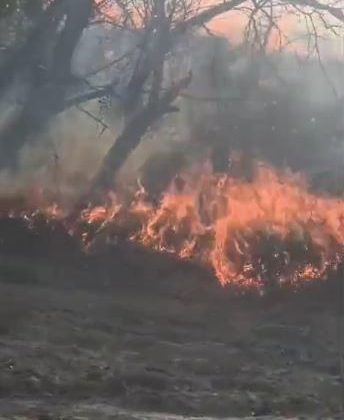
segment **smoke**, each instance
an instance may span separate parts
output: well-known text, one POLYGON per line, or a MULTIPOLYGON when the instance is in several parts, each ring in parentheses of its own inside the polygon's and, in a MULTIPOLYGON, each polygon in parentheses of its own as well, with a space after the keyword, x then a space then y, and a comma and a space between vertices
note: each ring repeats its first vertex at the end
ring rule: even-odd
MULTIPOLYGON (((107 130, 100 136, 101 126, 96 122, 78 110, 71 110, 53 120, 48 129, 32 142, 26 144, 20 151, 16 169, 4 169, 0 174, 0 195, 27 195, 33 190, 44 191, 55 199, 61 201, 65 204, 71 204, 86 189, 97 170, 108 149, 114 141, 115 132, 107 130)), ((94 104, 88 110, 96 112, 98 105, 94 104)))
MULTIPOLYGON (((167 84, 191 69, 193 74, 192 84, 177 102, 180 112, 163 118, 154 126, 131 156, 116 180, 119 184, 127 186, 142 178, 152 191, 160 191, 180 168, 207 155, 210 149, 227 164, 229 154, 239 149, 255 158, 268 161, 277 166, 288 166, 295 170, 311 174, 337 171, 344 157, 343 138, 343 103, 338 100, 344 95, 342 79, 343 63, 338 59, 331 59, 321 64, 315 59, 301 61, 289 52, 263 57, 230 45, 227 39, 194 35, 187 39, 169 59, 165 68, 167 84), (159 167, 155 162, 163 162, 159 167)), ((16 173, 5 170, 0 173, 0 191, 1 195, 26 193, 34 187, 46 191, 65 205, 71 205, 86 189, 123 125, 122 116, 117 102, 110 103, 104 111, 97 102, 88 103, 86 110, 104 122, 107 128, 101 135, 104 126, 82 111, 73 109, 54 119, 47 130, 21 150, 16 173)), ((83 37, 74 60, 74 73, 83 77, 99 68, 109 59, 120 55, 135 44, 135 37, 123 33, 118 43, 118 31, 107 28, 91 28, 83 37)), ((4 125, 18 106, 18 99, 25 94, 25 85, 17 83, 2 105, 0 125, 4 125)), ((130 76, 130 61, 125 69, 117 68, 98 73, 92 81, 100 84, 110 77, 118 81, 118 88, 124 87, 130 76)))

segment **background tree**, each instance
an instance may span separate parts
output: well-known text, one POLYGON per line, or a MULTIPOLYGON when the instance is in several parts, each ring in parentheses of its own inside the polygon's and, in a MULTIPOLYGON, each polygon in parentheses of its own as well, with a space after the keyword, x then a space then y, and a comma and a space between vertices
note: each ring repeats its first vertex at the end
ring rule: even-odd
MULTIPOLYGON (((190 31, 204 28, 215 17, 231 11, 241 12, 247 23, 244 40, 255 51, 266 58, 266 51, 271 45, 271 40, 280 44, 280 50, 291 41, 279 26, 283 16, 293 15, 305 21, 308 29, 309 42, 315 52, 319 49, 319 27, 337 36, 344 20, 343 1, 320 2, 316 0, 229 0, 203 8, 199 0, 54 0, 45 3, 43 8, 37 6, 31 26, 25 38, 8 53, 0 68, 0 100, 8 89, 19 80, 26 82, 25 96, 15 115, 0 133, 1 166, 15 165, 18 150, 26 143, 33 140, 42 129, 47 126, 54 116, 70 107, 98 97, 109 95, 116 99, 122 108, 125 116, 125 124, 122 132, 109 150, 91 188, 91 195, 98 189, 103 190, 112 186, 113 177, 150 127, 164 114, 178 110, 172 104, 182 90, 186 88, 191 79, 191 74, 187 74, 169 84, 165 77, 165 68, 171 54, 190 31), (106 23, 112 25, 120 31, 127 31, 136 35, 138 40, 133 50, 107 64, 108 67, 119 66, 130 57, 129 77, 126 86, 119 91, 116 80, 109 80, 101 86, 93 86, 92 78, 80 79, 73 74, 71 62, 83 33, 91 25, 101 25, 106 23)), ((20 7, 25 8, 25 1, 20 7)))

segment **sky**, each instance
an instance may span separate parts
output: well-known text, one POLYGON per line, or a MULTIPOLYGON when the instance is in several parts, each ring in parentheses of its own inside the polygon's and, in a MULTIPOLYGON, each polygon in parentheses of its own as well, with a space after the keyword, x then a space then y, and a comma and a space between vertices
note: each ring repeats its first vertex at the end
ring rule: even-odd
MULTIPOLYGON (((308 54, 309 50, 309 44, 305 37, 307 33, 307 27, 304 19, 299 19, 296 15, 284 14, 278 21, 278 25, 281 30, 286 36, 282 41, 284 47, 289 51, 293 51, 302 54, 308 54)), ((238 44, 242 41, 245 28, 247 24, 247 18, 241 11, 232 11, 215 18, 208 25, 211 30, 218 35, 228 37, 232 43, 238 44)), ((319 34, 318 42, 320 50, 322 56, 335 57, 344 57, 344 42, 343 31, 341 36, 337 37, 330 31, 326 31, 319 20, 314 19, 316 29, 319 34)), ((273 31, 270 38, 269 47, 270 50, 279 50, 281 43, 281 39, 277 31, 273 31)), ((333 18, 328 17, 328 22, 336 23, 333 18)))
MULTIPOLYGON (((308 54, 310 49, 309 45, 304 36, 307 32, 307 28, 304 19, 300 19, 294 14, 283 13, 278 21, 278 25, 282 32, 287 35, 287 38, 282 39, 283 47, 290 51, 302 54, 308 54)), ((242 41, 245 28, 247 24, 247 18, 242 11, 234 10, 214 18, 207 26, 212 32, 220 36, 227 37, 232 43, 237 44, 242 41)), ((338 57, 344 58, 344 32, 340 38, 335 36, 329 31, 325 31, 323 26, 319 20, 314 19, 315 24, 320 36, 318 40, 320 47, 321 56, 338 57)), ((279 49, 281 44, 281 39, 277 31, 273 31, 271 35, 268 47, 270 51, 279 49)), ((217 0, 202 0, 202 8, 216 4, 217 0)), ((332 19, 328 16, 326 17, 330 23, 339 23, 332 19)), ((114 12, 108 11, 110 14, 114 12)))

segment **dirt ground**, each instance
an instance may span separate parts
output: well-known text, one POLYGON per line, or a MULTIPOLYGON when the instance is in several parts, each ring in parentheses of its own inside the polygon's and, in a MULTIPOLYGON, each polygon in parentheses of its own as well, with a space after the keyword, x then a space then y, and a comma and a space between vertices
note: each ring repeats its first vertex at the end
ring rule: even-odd
POLYGON ((260 417, 268 419, 289 418, 344 418, 341 412, 342 392, 339 357, 338 281, 315 284, 297 292, 271 292, 263 296, 239 295, 221 288, 211 276, 196 268, 159 255, 116 246, 94 257, 69 256, 65 259, 55 256, 43 256, 35 251, 32 255, 3 253, 0 260, 0 419, 128 419, 176 419, 197 417, 208 418, 233 418, 260 417))

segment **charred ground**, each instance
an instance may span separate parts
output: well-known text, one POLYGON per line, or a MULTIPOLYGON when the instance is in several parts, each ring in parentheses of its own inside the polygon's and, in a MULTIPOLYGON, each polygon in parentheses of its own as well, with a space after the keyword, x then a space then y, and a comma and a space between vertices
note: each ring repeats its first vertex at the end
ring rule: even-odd
POLYGON ((337 273, 326 282, 315 282, 296 292, 291 290, 274 290, 262 296, 247 293, 243 295, 222 287, 204 270, 187 263, 124 243, 113 245, 92 256, 82 254, 77 245, 56 226, 34 231, 27 230, 20 219, 2 219, 0 225, 2 241, 0 275, 0 376, 1 414, 7 418, 13 415, 24 415, 33 418, 154 418, 152 413, 167 412, 177 415, 221 417, 230 416, 307 416, 311 418, 340 417, 341 389, 339 358, 338 316, 340 298, 337 273))

